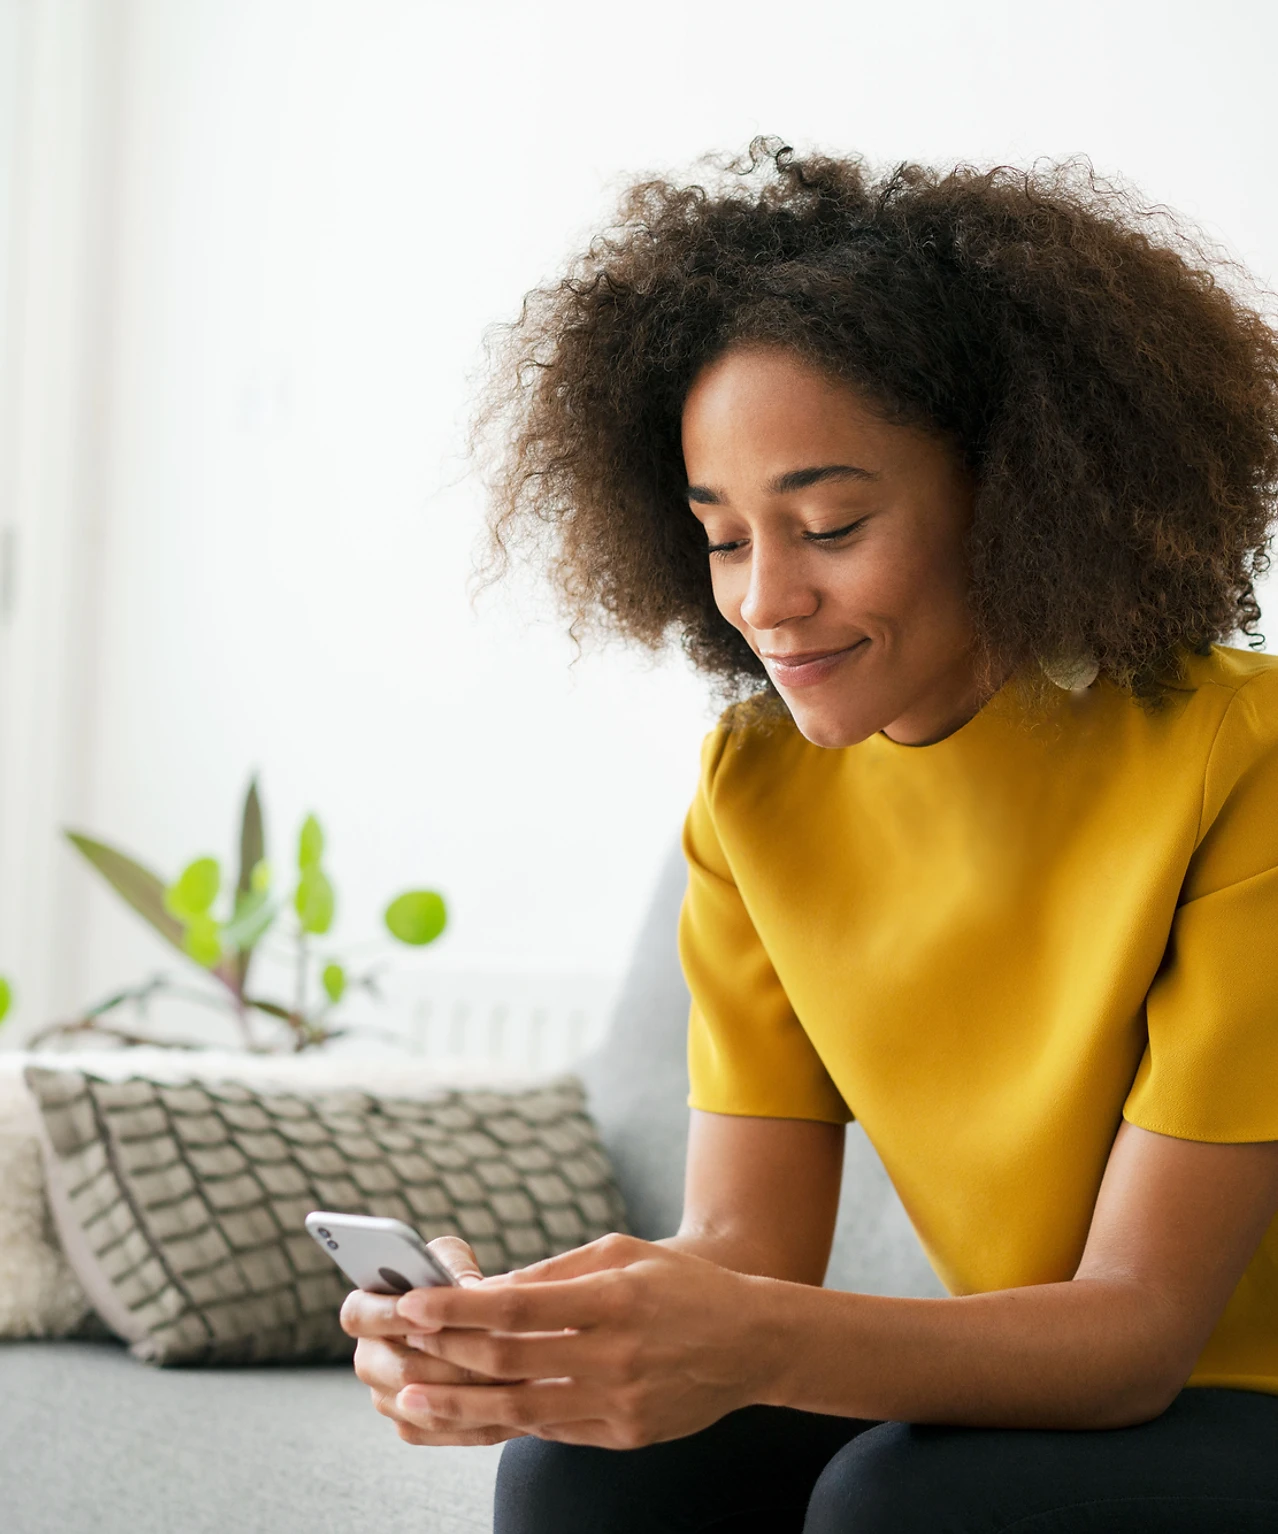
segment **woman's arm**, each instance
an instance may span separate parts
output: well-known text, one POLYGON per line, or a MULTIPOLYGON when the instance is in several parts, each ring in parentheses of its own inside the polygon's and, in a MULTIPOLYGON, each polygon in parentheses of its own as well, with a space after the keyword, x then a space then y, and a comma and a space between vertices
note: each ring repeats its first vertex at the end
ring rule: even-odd
MULTIPOLYGON (((1214 1145, 1172 1139, 1123 1124, 1114 1142, 1082 1262, 1073 1280, 959 1298, 913 1300, 835 1293, 778 1278, 733 1271, 677 1248, 614 1236, 511 1276, 463 1290, 415 1291, 398 1308, 433 1355, 489 1375, 529 1382, 506 1386, 421 1385, 402 1391, 396 1406, 433 1423, 501 1422, 544 1437, 622 1447, 682 1436, 736 1407, 760 1401, 861 1418, 1025 1427, 1100 1428, 1129 1425, 1158 1415, 1182 1386, 1278 1206, 1278 1144, 1214 1145)), ((699 1236, 695 1223, 688 1237, 750 1269, 763 1266, 767 1249, 738 1234, 734 1207, 749 1210, 751 1177, 730 1158, 722 1172, 738 1189, 699 1236)), ((805 1183, 795 1180, 791 1203, 805 1202, 805 1183)))
POLYGON ((780 1358, 772 1399, 806 1409, 917 1421, 1028 1427, 1097 1428, 1127 1426, 1159 1415, 1179 1392, 1278 1207, 1278 1143, 1223 1145, 1172 1139, 1123 1123, 1112 1148, 1082 1260, 1072 1280, 944 1300, 887 1300, 866 1296, 839 1297, 821 1321, 802 1293, 794 1292, 776 1330, 780 1358), (857 1359, 854 1372, 839 1367, 849 1357, 857 1359))
POLYGON ((703 1258, 735 1271, 820 1286, 823 1281, 833 1240, 841 1182, 845 1134, 843 1124, 727 1115, 693 1110, 690 1121, 683 1215, 678 1233, 659 1244, 703 1258))

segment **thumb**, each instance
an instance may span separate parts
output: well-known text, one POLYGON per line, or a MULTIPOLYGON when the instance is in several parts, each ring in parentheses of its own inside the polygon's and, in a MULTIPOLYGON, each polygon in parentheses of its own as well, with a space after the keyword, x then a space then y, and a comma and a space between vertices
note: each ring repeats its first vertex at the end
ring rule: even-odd
POLYGON ((454 1278, 459 1285, 468 1287, 479 1282, 484 1275, 469 1244, 459 1237, 443 1236, 428 1242, 428 1249, 454 1278))

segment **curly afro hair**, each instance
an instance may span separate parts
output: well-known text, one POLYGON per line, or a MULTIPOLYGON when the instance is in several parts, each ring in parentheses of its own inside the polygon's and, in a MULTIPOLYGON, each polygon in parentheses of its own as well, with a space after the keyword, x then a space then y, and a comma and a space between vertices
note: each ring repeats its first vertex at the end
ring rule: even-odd
POLYGON ((698 371, 733 344, 782 344, 861 392, 889 420, 937 432, 963 455, 976 481, 975 513, 969 536, 970 604, 979 655, 988 678, 1024 663, 1090 655, 1111 680, 1154 706, 1183 673, 1182 656, 1242 632, 1261 645, 1253 580, 1268 569, 1266 544, 1278 481, 1278 338, 1244 272, 1127 189, 1098 179, 1084 160, 1026 170, 961 166, 946 172, 906 163, 876 178, 860 158, 800 157, 777 140, 756 140, 742 160, 714 163, 709 186, 646 179, 626 191, 616 220, 559 281, 529 293, 517 322, 505 328, 476 433, 493 489, 491 573, 521 544, 546 559, 575 634, 602 629, 657 650, 673 640, 731 696, 768 686, 762 665, 714 606, 703 531, 688 509, 680 442, 682 404, 698 371))

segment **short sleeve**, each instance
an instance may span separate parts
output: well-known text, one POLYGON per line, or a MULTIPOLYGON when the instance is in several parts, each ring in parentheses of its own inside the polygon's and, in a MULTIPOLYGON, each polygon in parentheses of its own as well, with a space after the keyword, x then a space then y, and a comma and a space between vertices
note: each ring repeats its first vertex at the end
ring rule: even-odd
POLYGON ((725 750, 732 750, 732 732, 721 725, 704 743, 700 784, 685 824, 683 843, 690 877, 680 919, 679 942, 681 961, 691 997, 688 1049, 691 1107, 724 1114, 845 1122, 852 1117, 792 1008, 748 912, 716 825, 716 779, 725 750))
POLYGON ((1123 1110, 1125 1119, 1143 1128, 1180 1138, 1225 1143, 1278 1140, 1278 677, 1261 676, 1239 689, 1224 715, 1206 767, 1200 838, 1187 870, 1165 957, 1147 997, 1148 1044, 1123 1110))

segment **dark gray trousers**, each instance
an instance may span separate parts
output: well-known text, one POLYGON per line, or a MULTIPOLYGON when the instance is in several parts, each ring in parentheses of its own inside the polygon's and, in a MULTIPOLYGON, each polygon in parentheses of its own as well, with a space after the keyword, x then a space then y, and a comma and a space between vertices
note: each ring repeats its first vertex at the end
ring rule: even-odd
POLYGON ((1278 1534, 1278 1395, 1195 1387, 1184 1391, 1161 1417, 1140 1426, 1104 1431, 997 1430, 864 1422, 766 1407, 744 1409, 687 1438, 628 1452, 567 1446, 526 1438, 509 1442, 503 1454, 496 1492, 495 1534, 882 1534, 1272 1534, 1278 1534))

